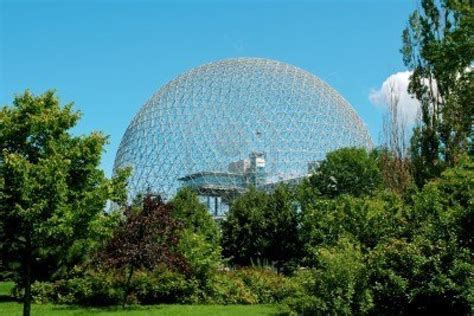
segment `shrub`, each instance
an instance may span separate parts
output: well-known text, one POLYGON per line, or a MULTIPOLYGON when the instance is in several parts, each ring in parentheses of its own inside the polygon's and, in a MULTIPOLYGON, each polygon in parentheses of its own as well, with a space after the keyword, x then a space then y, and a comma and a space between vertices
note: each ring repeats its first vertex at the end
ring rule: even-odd
POLYGON ((255 294, 251 292, 249 288, 245 284, 235 273, 222 271, 214 276, 211 287, 207 290, 207 302, 214 304, 257 304, 257 298, 255 294))
POLYGON ((188 270, 189 270, 188 275, 197 280, 201 285, 205 285, 216 271, 221 263, 221 249, 219 245, 215 245, 207 241, 204 235, 193 232, 191 229, 185 229, 181 234, 181 238, 178 246, 178 250, 186 262, 188 270))
POLYGON ((35 303, 47 303, 53 300, 54 286, 52 283, 35 281, 32 285, 31 291, 34 304, 35 303))
POLYGON ((298 286, 288 277, 266 268, 244 268, 230 271, 221 271, 214 276, 212 286, 208 292, 208 301, 216 304, 270 304, 279 303, 294 293, 298 286))
POLYGON ((122 301, 124 295, 123 288, 121 281, 117 278, 117 274, 112 271, 87 271, 84 275, 76 276, 66 280, 61 280, 55 283, 53 297, 56 302, 62 304, 74 304, 90 306, 100 306, 115 305, 122 301))
POLYGON ((415 245, 402 240, 398 240, 394 239, 375 248, 370 254, 368 260, 368 265, 371 267, 370 272, 370 279, 376 311, 380 314, 395 314, 404 310, 409 303, 410 299, 409 291, 410 285, 410 281, 420 277, 420 274, 426 261, 420 254, 420 250, 415 245))
POLYGON ((244 268, 234 271, 235 275, 240 278, 248 289, 256 296, 258 304, 269 304, 278 303, 293 294, 297 286, 290 278, 266 268, 244 268))
POLYGON ((187 278, 182 274, 165 269, 157 269, 152 272, 139 271, 135 275, 131 283, 131 294, 140 304, 156 304, 187 303, 193 303, 198 302, 201 296, 197 281, 195 279, 187 278))
POLYGON ((320 314, 335 314, 348 315, 354 313, 362 314, 368 312, 372 307, 372 299, 370 291, 367 285, 367 272, 365 266, 364 257, 359 247, 352 242, 347 238, 341 238, 334 247, 317 249, 317 268, 306 271, 298 272, 294 278, 294 282, 302 284, 303 291, 296 292, 294 296, 286 301, 290 308, 299 313, 311 315, 320 314))
POLYGON ((448 169, 437 179, 426 184, 420 192, 414 194, 410 205, 406 205, 402 220, 406 223, 404 236, 380 244, 370 256, 371 274, 377 310, 383 313, 391 310, 421 313, 468 314, 474 306, 473 285, 473 242, 472 225, 474 216, 474 163, 466 157, 457 167, 448 169))
POLYGON ((368 262, 370 268, 370 280, 374 301, 374 313, 379 314, 393 314, 397 313, 410 314, 420 313, 427 314, 444 314, 467 315, 472 307, 473 300, 472 293, 472 263, 468 250, 462 250, 448 249, 453 246, 446 242, 436 243, 418 236, 415 241, 409 242, 402 240, 394 240, 380 245, 370 254, 368 262))
MULTIPOLYGON (((308 290, 315 288, 316 284, 316 281, 313 269, 302 268, 294 274, 291 279, 293 283, 298 285, 293 293, 287 298, 283 301, 285 309, 287 309, 287 313, 291 315, 304 315, 305 312, 312 316, 312 312, 317 313, 315 306, 322 305, 321 299, 313 294, 308 290)), ((318 314, 322 314, 320 310, 318 314)))
MULTIPOLYGON (((57 281, 53 283, 35 282, 33 289, 33 297, 36 302, 44 303, 49 302, 63 304, 73 304, 89 306, 104 306, 122 303, 124 296, 124 275, 114 270, 102 271, 89 270, 85 272, 76 274, 70 279, 57 281)), ((161 267, 151 271, 140 270, 136 272, 129 284, 127 302, 135 304, 187 303, 202 302, 204 296, 196 279, 188 278, 183 274, 161 267)))

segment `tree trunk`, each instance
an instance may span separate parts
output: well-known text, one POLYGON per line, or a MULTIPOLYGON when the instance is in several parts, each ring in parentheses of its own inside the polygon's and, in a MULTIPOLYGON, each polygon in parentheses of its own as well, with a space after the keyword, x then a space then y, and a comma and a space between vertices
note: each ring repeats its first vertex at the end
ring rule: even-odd
POLYGON ((31 316, 31 294, 32 262, 32 254, 31 243, 31 239, 28 235, 26 242, 25 264, 24 289, 24 297, 23 312, 23 316, 31 316))
POLYGON ((126 303, 129 292, 130 284, 132 276, 134 271, 134 267, 131 267, 129 271, 129 273, 126 282, 125 287, 123 300, 122 304, 122 308, 125 308, 126 303))

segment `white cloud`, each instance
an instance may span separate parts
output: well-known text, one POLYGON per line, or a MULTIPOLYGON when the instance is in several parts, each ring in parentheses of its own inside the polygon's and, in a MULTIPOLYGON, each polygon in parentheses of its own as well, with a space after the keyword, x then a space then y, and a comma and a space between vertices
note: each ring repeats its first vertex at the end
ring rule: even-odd
POLYGON ((395 97, 399 99, 398 107, 400 116, 404 118, 405 122, 409 125, 414 124, 418 114, 420 106, 419 101, 412 97, 407 91, 411 72, 409 71, 402 72, 398 72, 391 75, 384 81, 379 89, 373 89, 369 95, 369 100, 373 105, 388 109, 391 97, 395 97))

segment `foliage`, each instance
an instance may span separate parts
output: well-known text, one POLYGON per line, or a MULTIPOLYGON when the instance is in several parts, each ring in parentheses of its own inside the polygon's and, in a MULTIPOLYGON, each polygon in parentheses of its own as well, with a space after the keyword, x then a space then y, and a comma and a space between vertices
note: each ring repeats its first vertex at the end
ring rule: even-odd
POLYGON ((268 203, 264 209, 264 223, 265 227, 264 231, 267 242, 264 251, 264 258, 275 265, 279 271, 290 272, 297 263, 301 254, 301 246, 298 232, 299 218, 297 205, 294 199, 294 194, 290 188, 284 185, 278 185, 270 195, 268 203))
MULTIPOLYGON (((51 283, 45 282, 34 282, 32 292, 35 302, 46 303, 50 302, 60 304, 76 304, 86 306, 101 306, 116 305, 122 302, 125 293, 124 284, 126 281, 123 275, 116 270, 106 270, 91 269, 84 271, 76 271, 74 276, 66 280, 59 280, 51 283)), ((185 275, 170 270, 165 267, 161 266, 152 271, 139 270, 135 272, 135 276, 129 285, 128 292, 128 298, 129 302, 137 304, 178 303, 188 302, 197 290, 196 284, 191 281, 186 279, 185 275)))
POLYGON ((128 207, 125 213, 125 220, 122 224, 115 232, 99 256, 101 263, 107 267, 122 271, 127 275, 124 285, 124 295, 123 305, 125 305, 127 299, 129 288, 134 272, 140 269, 152 270, 159 265, 163 265, 169 268, 182 272, 187 269, 185 261, 183 257, 177 250, 179 243, 180 232, 182 225, 172 217, 172 207, 164 203, 159 196, 148 194, 144 196, 142 208, 128 207))
POLYGON ((412 158, 414 165, 413 172, 416 183, 421 186, 428 180, 438 176, 446 166, 453 166, 464 152, 473 152, 473 139, 472 120, 474 116, 474 108, 472 103, 474 98, 473 73, 471 68, 474 57, 474 43, 471 38, 474 31, 474 8, 471 0, 446 0, 442 1, 422 0, 420 9, 413 12, 409 19, 409 24, 403 33, 403 46, 402 51, 405 65, 414 71, 410 79, 409 90, 421 103, 421 121, 419 126, 415 128, 411 146, 412 158))
POLYGON ((322 246, 332 246, 336 244, 339 239, 344 236, 351 236, 352 239, 357 240, 364 249, 373 247, 383 240, 397 235, 400 231, 400 226, 402 223, 398 215, 402 210, 402 201, 396 195, 389 193, 381 193, 375 197, 361 197, 357 198, 347 195, 343 195, 333 199, 321 199, 312 206, 305 209, 301 214, 300 229, 300 237, 305 246, 306 262, 309 266, 314 260, 314 248, 322 246))
POLYGON ((413 185, 413 178, 410 172, 411 163, 408 157, 399 154, 387 148, 385 148, 378 150, 379 160, 379 167, 381 171, 383 180, 383 186, 391 191, 401 195, 407 193, 413 185))
POLYGON ((37 303, 42 304, 50 302, 53 298, 51 297, 54 292, 53 286, 51 283, 47 282, 43 282, 35 281, 32 285, 31 293, 33 300, 34 303, 37 303))
POLYGON ((447 313, 467 314, 472 306, 472 233, 468 227, 472 227, 474 192, 474 165, 467 156, 456 168, 447 169, 438 180, 430 182, 419 192, 414 191, 410 199, 404 201, 394 194, 380 193, 371 197, 355 197, 343 195, 333 199, 320 199, 307 205, 302 211, 300 234, 306 250, 305 262, 313 268, 296 274, 297 282, 303 284, 304 291, 297 293, 286 302, 296 311, 320 314, 329 312, 338 314, 361 313, 387 314, 443 311, 447 313), (354 262, 371 269, 351 270, 360 280, 351 284, 337 281, 351 281, 349 272, 354 262), (364 293, 363 297, 353 298, 350 293, 364 293), (356 283, 359 290, 352 291, 356 283), (356 256, 349 259, 348 254, 356 256), (338 280, 339 273, 344 276, 338 280))
POLYGON ((230 272, 240 278, 246 287, 256 296, 257 304, 266 304, 279 303, 293 294, 298 287, 291 279, 268 268, 253 268, 245 267, 247 268, 238 269, 234 271, 230 272))
POLYGON ((110 232, 105 229, 96 229, 111 218, 103 214, 107 199, 120 202, 126 198, 125 183, 128 171, 120 171, 115 179, 109 180, 98 167, 102 151, 107 139, 103 134, 95 132, 87 136, 73 136, 68 132, 79 121, 80 113, 72 111, 72 103, 62 107, 54 91, 49 91, 39 96, 35 96, 28 92, 14 98, 13 106, 5 106, 0 111, 0 237, 1 259, 4 264, 11 264, 11 268, 17 267, 18 273, 22 278, 17 282, 25 288, 25 314, 29 314, 31 284, 33 279, 41 277, 48 278, 62 267, 67 267, 81 260, 97 244, 89 241, 106 237, 110 232))
POLYGON ((207 292, 209 302, 220 304, 267 304, 280 303, 285 299, 290 297, 298 287, 291 279, 267 268, 247 268, 225 271, 221 271, 215 275, 212 283, 212 287, 207 292))
POLYGON ((414 234, 412 243, 420 249, 419 254, 424 261, 422 278, 413 278, 410 285, 411 303, 410 308, 429 312, 436 311, 467 313, 472 309, 474 298, 472 292, 472 281, 474 276, 473 257, 473 246, 472 223, 474 216, 474 164, 469 158, 464 158, 459 165, 444 172, 440 178, 425 185, 423 191, 416 195, 414 201, 413 213, 424 216, 420 225, 413 227, 414 234))
POLYGON ((310 315, 327 314, 348 315, 353 313, 360 314, 366 314, 373 306, 371 293, 367 285, 367 268, 364 261, 364 256, 359 247, 346 237, 342 237, 333 247, 322 247, 317 250, 317 268, 306 271, 299 271, 295 277, 296 282, 301 283, 304 291, 297 292, 294 296, 286 301, 289 306, 300 314, 310 315))
POLYGON ((222 224, 222 234, 223 256, 230 259, 232 263, 239 265, 249 265, 252 260, 263 257, 263 250, 266 246, 267 241, 264 238, 264 215, 263 210, 268 201, 269 197, 266 193, 259 191, 252 187, 248 192, 235 200, 231 205, 228 213, 222 224))
POLYGON ((392 314, 397 313, 408 314, 417 313, 468 314, 472 301, 472 293, 469 293, 472 286, 472 264, 465 249, 457 253, 453 253, 449 245, 442 244, 419 237, 413 243, 394 239, 377 247, 369 256, 368 263, 371 268, 370 275, 374 300, 374 313, 379 314, 392 314))
POLYGON ((101 253, 99 257, 106 266, 118 269, 142 268, 151 269, 157 265, 162 264, 175 267, 184 268, 184 264, 175 249, 179 242, 178 233, 181 228, 181 224, 172 218, 172 208, 163 202, 159 196, 148 194, 143 198, 143 205, 141 209, 137 210, 131 207, 127 208, 124 221, 117 229, 101 253))
POLYGON ((349 314, 354 313, 389 314, 439 313, 470 314, 474 301, 472 293, 474 270, 472 254, 472 223, 474 208, 474 163, 466 156, 455 168, 447 169, 439 179, 427 183, 422 190, 413 192, 411 198, 405 201, 393 194, 382 193, 372 197, 355 198, 350 196, 341 196, 333 200, 322 200, 303 211, 301 233, 307 254, 304 261, 311 268, 296 275, 296 282, 303 285, 303 291, 296 292, 286 303, 296 312, 349 314), (353 292, 361 296, 353 297, 353 292))
POLYGON ((184 227, 191 229, 195 233, 203 235, 206 240, 216 247, 220 244, 220 235, 219 228, 207 209, 199 200, 197 195, 189 188, 184 188, 180 190, 170 202, 173 208, 173 217, 183 223, 184 227))
POLYGON ((231 262, 238 265, 249 265, 257 261, 264 261, 276 265, 277 269, 282 269, 298 257, 300 248, 298 233, 298 219, 297 210, 291 191, 288 187, 281 185, 269 194, 252 189, 248 192, 234 201, 231 206, 227 217, 222 224, 223 236, 223 256, 230 258, 231 262))
MULTIPOLYGON (((84 271, 74 268, 70 278, 57 280, 53 282, 40 282, 36 281, 32 286, 32 297, 34 302, 43 304, 48 303, 71 304, 78 304, 86 306, 103 306, 117 304, 123 299, 123 290, 121 286, 117 286, 119 280, 113 271, 97 270, 98 271, 90 270, 84 271)), ((16 296, 21 295, 17 291, 16 296)))
POLYGON ((212 281, 212 285, 207 291, 207 301, 216 304, 257 304, 257 298, 255 294, 251 292, 251 291, 238 276, 233 273, 223 272, 215 275, 212 281))
POLYGON ((186 263, 188 271, 187 270, 187 275, 192 277, 198 281, 201 286, 205 286, 216 272, 221 263, 221 249, 219 245, 216 246, 206 240, 203 235, 196 233, 189 229, 185 229, 181 235, 177 250, 180 255, 182 255, 183 259, 186 263))
POLYGON ((216 223, 204 205, 199 201, 198 197, 190 188, 185 188, 180 190, 170 203, 173 208, 172 216, 184 226, 180 236, 180 241, 178 245, 178 251, 183 256, 187 263, 189 269, 189 273, 202 284, 206 283, 219 266, 221 262, 220 231, 216 223))
POLYGON ((151 304, 164 303, 168 304, 173 303, 194 303, 199 302, 202 295, 198 282, 196 279, 188 277, 184 274, 169 270, 163 267, 158 267, 151 272, 141 271, 138 272, 132 282, 131 287, 137 302, 141 304, 151 304))
POLYGON ((343 148, 334 151, 327 154, 326 159, 322 161, 310 179, 311 185, 317 189, 322 195, 331 198, 335 197, 342 194, 350 194, 354 196, 369 195, 379 188, 382 182, 382 176, 378 165, 376 152, 368 153, 364 148, 343 148))
MULTIPOLYGON (((78 267, 76 274, 66 279, 55 282, 52 292, 53 302, 88 305, 110 305, 120 303, 138 303, 142 304, 200 302, 205 301, 205 292, 221 262, 220 258, 219 235, 216 224, 198 201, 196 195, 186 192, 181 194, 171 203, 164 203, 159 196, 148 193, 127 208, 121 221, 114 233, 97 256, 97 261, 85 266, 78 267), (196 214, 191 208, 201 208, 196 214)), ((46 296, 42 293, 37 292, 40 297, 46 296)), ((38 286, 39 290, 45 286, 38 286)))
MULTIPOLYGON (((169 269, 164 266, 159 266, 152 271, 140 270, 136 271, 128 289, 128 302, 136 304, 190 303, 223 304, 268 304, 279 303, 293 294, 298 287, 291 279, 268 269, 259 269, 249 268, 227 271, 223 270, 213 274, 210 280, 204 286, 196 279, 169 269)), ((76 304, 87 306, 96 306, 115 305, 121 303, 124 295, 124 285, 126 281, 123 275, 116 270, 89 270, 81 272, 76 271, 74 276, 67 280, 60 280, 53 282, 35 282, 32 290, 34 301, 40 303, 76 304)))

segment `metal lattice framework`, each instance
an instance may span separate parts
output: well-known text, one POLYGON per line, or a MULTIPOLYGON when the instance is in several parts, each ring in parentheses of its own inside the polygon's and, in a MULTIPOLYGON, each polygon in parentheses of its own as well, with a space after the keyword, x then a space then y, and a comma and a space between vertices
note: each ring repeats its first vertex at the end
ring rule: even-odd
MULTIPOLYGON (((131 197, 148 189, 161 193, 169 199, 182 184, 178 179, 195 174, 213 174, 214 185, 228 185, 225 177, 233 177, 240 172, 228 165, 248 158, 251 153, 264 153, 265 183, 273 183, 307 175, 309 165, 313 162, 323 159, 328 151, 347 146, 371 147, 372 143, 366 128, 358 116, 346 100, 327 84, 308 72, 287 64, 271 60, 256 58, 239 58, 219 61, 197 67, 181 75, 164 86, 145 104, 131 122, 124 135, 117 153, 114 168, 130 166, 134 169, 129 185, 129 192, 131 197)), ((199 181, 190 176, 187 181, 199 181)))

